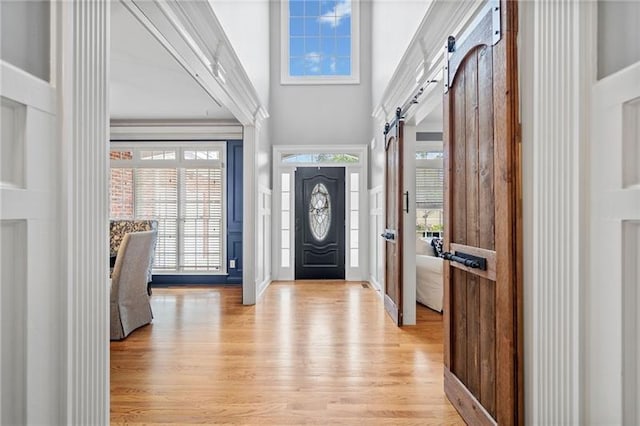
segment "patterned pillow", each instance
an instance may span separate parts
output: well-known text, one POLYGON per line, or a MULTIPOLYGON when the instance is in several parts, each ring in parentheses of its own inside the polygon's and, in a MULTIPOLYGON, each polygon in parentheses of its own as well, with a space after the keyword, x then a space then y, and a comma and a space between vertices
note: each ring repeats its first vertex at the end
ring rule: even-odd
POLYGON ((431 245, 434 251, 434 255, 439 258, 443 252, 443 239, 441 238, 433 238, 431 241, 431 245))

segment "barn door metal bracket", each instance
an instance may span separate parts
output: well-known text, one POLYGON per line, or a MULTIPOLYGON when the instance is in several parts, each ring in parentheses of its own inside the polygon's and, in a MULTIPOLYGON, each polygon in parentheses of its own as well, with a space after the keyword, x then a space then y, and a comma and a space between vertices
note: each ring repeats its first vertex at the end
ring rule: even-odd
POLYGON ((501 32, 501 11, 500 0, 491 0, 490 3, 492 18, 492 45, 496 44, 500 41, 502 33, 501 32))
POLYGON ((456 39, 453 35, 450 35, 447 40, 447 43, 445 47, 445 64, 443 70, 444 93, 447 93, 449 90, 449 59, 452 53, 455 51, 456 39))
POLYGON ((477 269, 483 270, 487 270, 487 259, 480 257, 457 251, 455 253, 445 252, 440 255, 443 259, 460 263, 467 267, 477 269))
POLYGON ((390 242, 395 242, 396 238, 396 231, 392 229, 385 229, 381 236, 383 238, 387 241, 390 242))

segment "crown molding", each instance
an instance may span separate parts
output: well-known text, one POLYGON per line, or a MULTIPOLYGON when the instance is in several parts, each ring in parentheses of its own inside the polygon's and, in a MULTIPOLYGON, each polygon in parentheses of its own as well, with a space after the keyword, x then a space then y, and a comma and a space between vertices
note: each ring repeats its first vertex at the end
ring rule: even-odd
POLYGON ((255 125, 269 116, 265 106, 261 102, 257 93, 208 1, 186 2, 159 0, 120 0, 138 20, 167 50, 211 97, 216 103, 227 108, 242 125, 255 125))
MULTIPOLYGON (((440 93, 438 89, 442 84, 429 84, 433 80, 441 83, 442 69, 445 60, 444 49, 448 36, 453 35, 457 38, 462 35, 472 20, 473 16, 487 4, 487 0, 463 0, 459 1, 441 0, 434 0, 430 5, 423 19, 385 90, 379 103, 374 107, 372 115, 380 124, 392 120, 397 107, 404 105, 413 98, 420 89, 425 89, 420 101, 432 98, 431 92, 440 93)), ((408 121, 418 109, 412 107, 405 116, 408 121)))

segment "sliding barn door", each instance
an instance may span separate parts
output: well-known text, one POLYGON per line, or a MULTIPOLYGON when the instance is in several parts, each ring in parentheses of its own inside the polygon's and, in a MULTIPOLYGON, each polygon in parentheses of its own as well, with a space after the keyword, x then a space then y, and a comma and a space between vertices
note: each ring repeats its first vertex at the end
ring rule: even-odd
POLYGON ((402 236, 401 232, 403 223, 402 198, 402 186, 403 182, 402 169, 403 147, 403 122, 398 115, 393 126, 386 129, 385 153, 385 197, 386 201, 385 220, 385 230, 382 236, 385 240, 385 258, 384 305, 386 310, 397 325, 402 325, 402 236))
POLYGON ((517 206, 518 198, 517 111, 516 50, 515 38, 516 2, 507 0, 497 7, 497 2, 459 42, 449 40, 448 85, 444 100, 445 128, 445 259, 444 277, 445 283, 445 393, 468 424, 516 424, 523 421, 518 409, 521 384, 518 375, 518 279, 517 206))

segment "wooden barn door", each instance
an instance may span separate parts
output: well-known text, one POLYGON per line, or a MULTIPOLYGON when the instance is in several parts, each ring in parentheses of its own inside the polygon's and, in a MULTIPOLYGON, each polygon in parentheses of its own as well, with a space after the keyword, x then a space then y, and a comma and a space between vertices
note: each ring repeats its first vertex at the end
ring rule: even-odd
POLYGON ((449 40, 448 89, 444 97, 445 185, 445 284, 445 393, 468 424, 515 424, 523 422, 519 407, 522 384, 519 375, 519 320, 518 301, 520 297, 518 273, 518 222, 519 160, 517 147, 516 6, 514 0, 494 4, 461 41, 449 40))
POLYGON ((402 185, 403 181, 402 171, 403 141, 403 123, 398 113, 393 125, 385 129, 385 197, 386 201, 385 214, 385 230, 382 236, 385 240, 385 254, 384 305, 386 310, 398 326, 402 325, 402 245, 403 241, 401 232, 403 223, 402 185))

